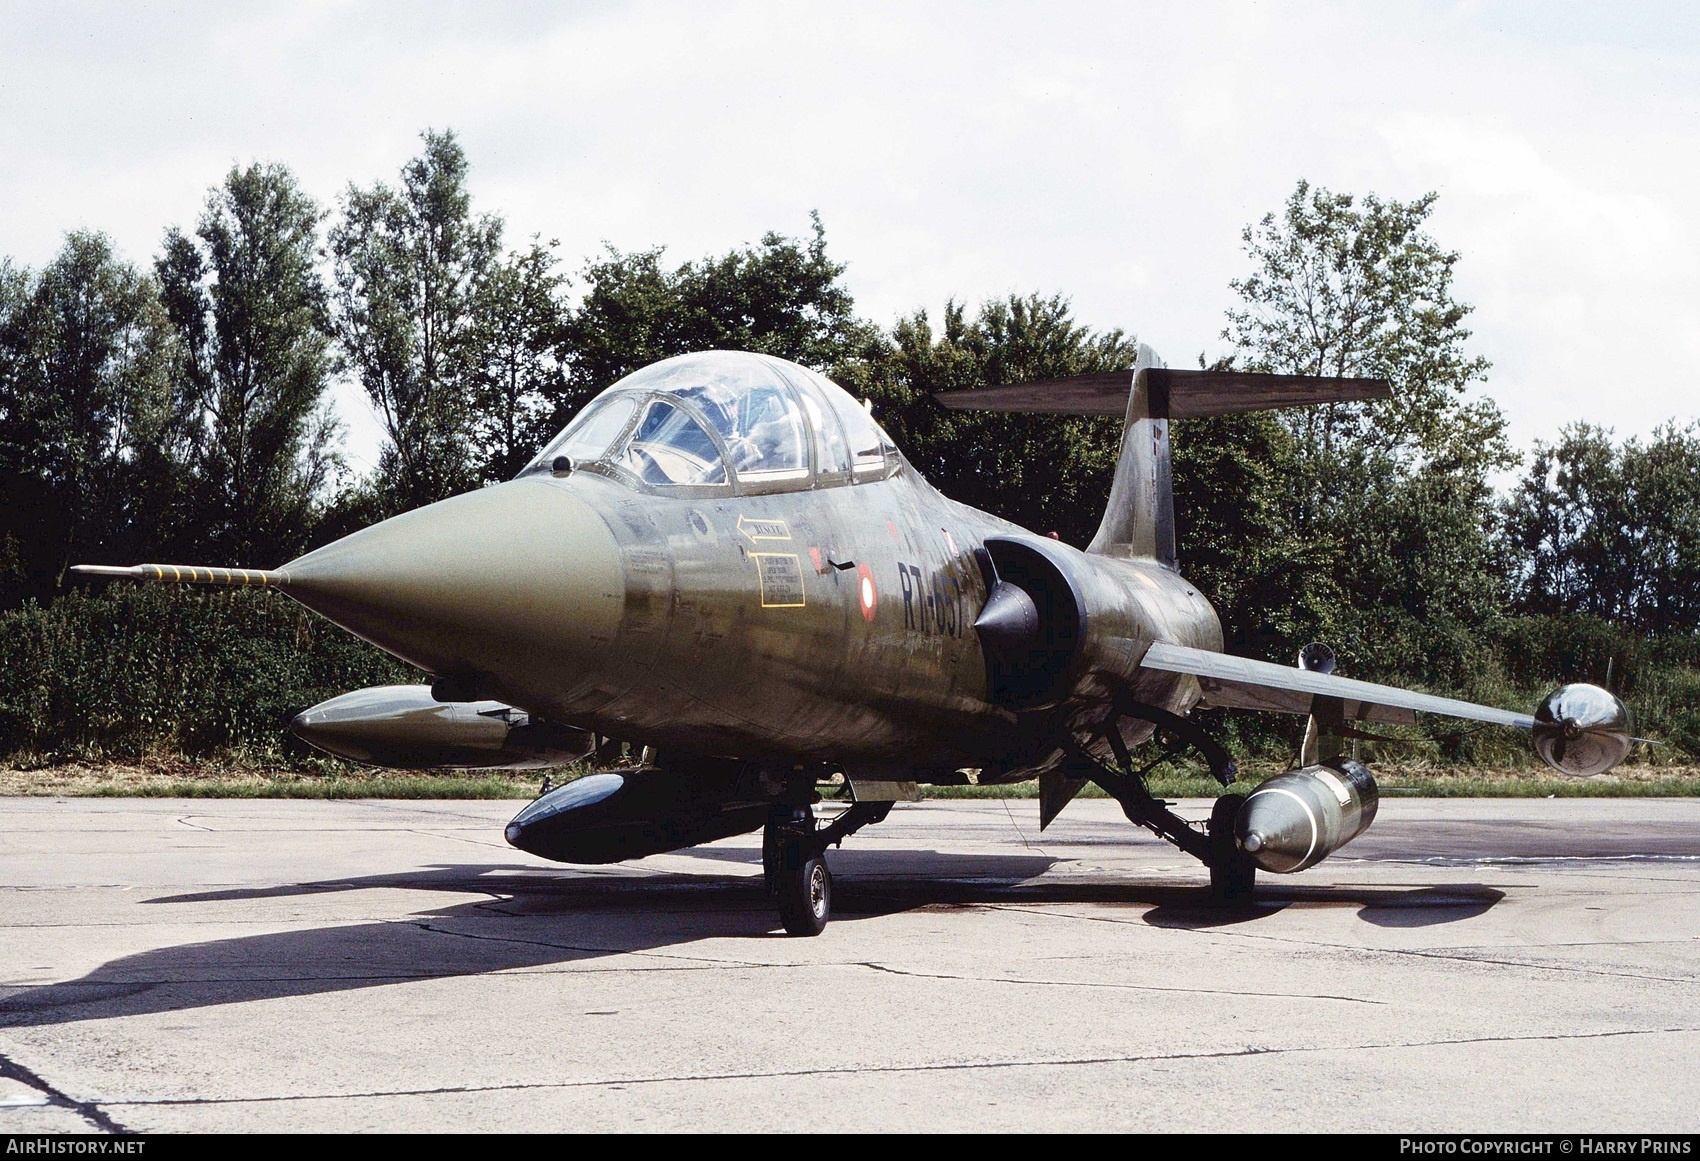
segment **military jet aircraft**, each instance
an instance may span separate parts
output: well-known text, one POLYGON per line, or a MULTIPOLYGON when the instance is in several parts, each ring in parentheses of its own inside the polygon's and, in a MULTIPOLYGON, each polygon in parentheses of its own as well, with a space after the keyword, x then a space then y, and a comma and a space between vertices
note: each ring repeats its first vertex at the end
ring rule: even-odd
POLYGON ((639 767, 581 777, 540 795, 505 828, 510 844, 547 859, 586 864, 634 858, 762 829, 765 880, 787 931, 817 935, 829 920, 832 882, 824 852, 930 783, 1040 781, 1043 826, 1089 781, 1117 798, 1128 818, 1203 861, 1219 897, 1251 893, 1257 870, 1286 873, 1314 865, 1371 824, 1378 800, 1374 776, 1347 752, 1359 723, 1411 723, 1420 711, 1533 730, 1539 756, 1567 775, 1600 774, 1625 757, 1631 745, 1626 709, 1607 690, 1576 684, 1554 691, 1531 716, 1333 675, 1327 648, 1307 647, 1295 667, 1224 655, 1216 610, 1177 570, 1168 432, 1169 419, 1387 396, 1386 381, 1170 370, 1144 346, 1130 371, 941 395, 945 407, 1126 417, 1118 464, 1100 530, 1084 552, 944 497, 920 476, 866 408, 822 375, 775 357, 720 351, 671 358, 628 375, 593 400, 515 479, 401 514, 268 571, 181 566, 80 567, 83 575, 275 589, 433 677, 429 684, 352 691, 299 714, 291 728, 316 747, 357 761, 410 768, 542 768, 574 761, 613 741, 643 748, 639 767), (1296 768, 1243 795, 1224 792, 1206 824, 1189 823, 1146 789, 1150 770, 1190 747, 1227 788, 1236 774, 1228 753, 1187 715, 1196 706, 1232 706, 1309 716, 1296 768))

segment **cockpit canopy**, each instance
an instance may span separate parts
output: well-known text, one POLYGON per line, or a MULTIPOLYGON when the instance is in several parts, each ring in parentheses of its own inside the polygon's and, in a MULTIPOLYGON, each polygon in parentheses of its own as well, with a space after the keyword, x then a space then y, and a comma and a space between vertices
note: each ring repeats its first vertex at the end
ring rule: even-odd
POLYGON ((598 395, 520 474, 550 471, 559 457, 566 456, 574 467, 590 466, 658 488, 731 489, 748 492, 797 490, 887 478, 902 462, 892 442, 864 407, 831 381, 799 365, 768 356, 742 352, 713 351, 670 358, 634 372, 598 395))

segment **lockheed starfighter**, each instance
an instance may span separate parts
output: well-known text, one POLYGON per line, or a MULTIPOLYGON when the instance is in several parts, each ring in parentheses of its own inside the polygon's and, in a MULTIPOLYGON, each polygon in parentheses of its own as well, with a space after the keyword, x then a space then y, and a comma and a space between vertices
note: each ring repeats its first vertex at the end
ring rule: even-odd
POLYGON ((721 351, 673 357, 628 375, 593 399, 516 478, 395 516, 270 570, 164 565, 80 566, 82 575, 275 589, 430 676, 429 682, 352 691, 300 713, 290 727, 313 746, 354 761, 401 768, 542 769, 631 748, 640 762, 568 780, 527 804, 505 828, 509 844, 546 859, 579 864, 633 859, 761 829, 764 880, 787 932, 818 935, 830 917, 832 883, 825 852, 930 784, 1038 782, 1042 826, 1090 782, 1116 799, 1128 818, 1201 861, 1219 898, 1245 898, 1260 871, 1289 874, 1317 864, 1372 824, 1379 797, 1374 775, 1351 754, 1362 723, 1412 723, 1423 712, 1530 730, 1539 758, 1565 775, 1599 775, 1626 757, 1633 742, 1625 706, 1606 689, 1580 684, 1558 688, 1528 714, 1345 678, 1325 646, 1306 647, 1295 666, 1226 655, 1216 609, 1177 567, 1169 437, 1171 419, 1387 397, 1386 381, 1167 368, 1144 346, 1131 370, 940 395, 944 407, 1125 418, 1119 457, 1101 527, 1084 551, 944 497, 914 469, 868 409, 823 375, 773 356, 721 351), (1239 794, 1232 757, 1190 712, 1217 705, 1306 716, 1304 740, 1292 769, 1239 794), (1148 790, 1150 772, 1186 752, 1196 753, 1224 788, 1207 820, 1188 821, 1148 790))

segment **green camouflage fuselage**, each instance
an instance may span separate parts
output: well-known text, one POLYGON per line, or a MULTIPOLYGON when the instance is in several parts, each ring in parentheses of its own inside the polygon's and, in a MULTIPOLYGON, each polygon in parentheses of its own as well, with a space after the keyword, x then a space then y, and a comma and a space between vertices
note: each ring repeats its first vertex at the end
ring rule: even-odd
POLYGON ((480 694, 608 736, 690 754, 831 761, 916 770, 1041 765, 1055 749, 1055 726, 1087 732, 1102 709, 1105 678, 1133 687, 1141 702, 1182 713, 1198 698, 1192 679, 1139 669, 1139 658, 1154 639, 1213 649, 1222 643, 1217 615, 1195 588, 1156 561, 1087 554, 950 500, 906 464, 888 480, 757 495, 665 494, 593 471, 533 476, 476 491, 388 520, 284 566, 284 589, 310 607, 432 674, 471 674, 480 694), (973 621, 987 599, 986 578, 972 551, 990 538, 1020 541, 1062 563, 1086 612, 1054 695, 1017 706, 1000 704, 973 621))

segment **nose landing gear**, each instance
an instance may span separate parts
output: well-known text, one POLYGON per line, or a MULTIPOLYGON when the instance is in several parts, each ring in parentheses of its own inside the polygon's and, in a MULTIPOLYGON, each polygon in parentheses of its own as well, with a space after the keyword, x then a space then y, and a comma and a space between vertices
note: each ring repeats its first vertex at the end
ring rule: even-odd
POLYGON ((819 827, 811 805, 776 805, 771 809, 763 837, 764 880, 768 894, 774 900, 786 933, 798 936, 820 935, 831 917, 832 877, 825 860, 825 849, 867 825, 884 820, 893 804, 889 802, 855 803, 825 827, 819 827))

